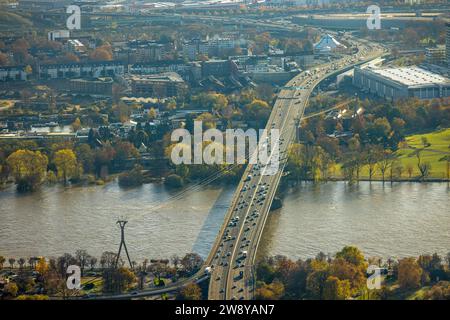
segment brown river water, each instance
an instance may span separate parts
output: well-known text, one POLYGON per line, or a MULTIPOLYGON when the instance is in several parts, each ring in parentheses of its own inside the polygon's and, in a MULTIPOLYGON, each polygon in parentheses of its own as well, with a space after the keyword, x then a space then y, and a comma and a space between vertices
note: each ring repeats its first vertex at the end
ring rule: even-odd
MULTIPOLYGON (((119 230, 115 223, 118 217, 125 217, 129 222, 126 227, 126 241, 132 259, 140 261, 146 258, 167 258, 174 254, 182 255, 188 252, 195 252, 206 256, 220 227, 234 191, 234 187, 212 186, 174 198, 177 192, 171 191, 159 184, 149 184, 133 189, 122 189, 114 182, 103 186, 77 187, 45 187, 32 194, 17 194, 13 186, 0 192, 0 255, 18 257, 41 256, 55 256, 66 252, 73 253, 78 249, 86 249, 92 255, 100 256, 104 250, 117 250, 120 239, 119 230)), ((280 254, 295 258, 314 257, 319 251, 334 253, 346 245, 356 245, 368 256, 398 257, 437 252, 443 255, 450 251, 450 189, 446 183, 401 183, 387 184, 362 182, 357 186, 349 186, 341 181, 318 185, 308 184, 284 192, 284 205, 282 209, 271 213, 263 236, 259 254, 280 254)))

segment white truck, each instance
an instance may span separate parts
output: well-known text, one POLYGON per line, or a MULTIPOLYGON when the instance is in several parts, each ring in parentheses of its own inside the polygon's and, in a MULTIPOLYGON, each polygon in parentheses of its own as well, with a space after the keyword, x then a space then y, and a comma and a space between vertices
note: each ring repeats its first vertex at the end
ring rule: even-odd
POLYGON ((212 271, 212 267, 206 267, 205 270, 205 274, 207 275, 211 274, 213 270, 212 271))

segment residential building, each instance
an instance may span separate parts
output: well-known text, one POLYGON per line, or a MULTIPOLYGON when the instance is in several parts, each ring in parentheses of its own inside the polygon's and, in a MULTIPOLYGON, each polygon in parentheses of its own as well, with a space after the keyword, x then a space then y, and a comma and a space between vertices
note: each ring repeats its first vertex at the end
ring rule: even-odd
POLYGON ((71 93, 77 93, 93 95, 100 95, 111 96, 112 94, 113 83, 113 79, 109 77, 104 78, 88 79, 70 79, 70 89, 71 93))
POLYGON ((48 40, 51 41, 56 41, 60 39, 66 39, 70 38, 70 31, 68 30, 56 30, 48 32, 48 40))
POLYGON ((25 70, 25 66, 13 66, 7 67, 9 66, 3 66, 5 67, 0 67, 0 81, 4 82, 15 81, 26 81, 28 78, 28 74, 25 70))
POLYGON ((186 64, 183 60, 163 60, 159 61, 147 63, 139 63, 131 65, 129 71, 133 74, 153 74, 171 72, 182 73, 189 72, 190 66, 186 64))
POLYGON ((225 38, 213 38, 205 40, 197 39, 193 39, 184 43, 183 44, 183 52, 184 56, 191 60, 196 60, 199 55, 205 55, 209 57, 217 56, 221 56, 226 54, 230 54, 235 48, 240 47, 246 44, 246 41, 241 39, 225 38))
POLYGON ((78 54, 86 52, 86 48, 84 44, 80 41, 76 39, 69 39, 67 42, 67 49, 72 52, 78 54))
POLYGON ((116 48, 114 50, 114 58, 118 60, 122 60, 128 64, 153 62, 162 60, 165 53, 167 49, 167 45, 161 44, 155 41, 133 40, 124 43, 122 47, 116 48))
POLYGON ((227 76, 237 73, 237 66, 234 61, 230 60, 210 60, 202 62, 202 76, 205 77, 212 76, 216 76, 220 77, 227 76))
POLYGON ((99 61, 101 62, 77 63, 58 64, 40 65, 37 73, 41 79, 75 78, 86 77, 92 78, 105 77, 105 76, 112 77, 119 75, 123 75, 125 72, 125 67, 122 62, 114 61, 99 61))
POLYGON ((446 65, 446 50, 445 46, 435 46, 437 47, 426 48, 425 58, 427 63, 438 65, 446 65))
POLYGON ((65 7, 69 5, 74 1, 70 0, 20 0, 18 1, 19 5, 19 9, 33 11, 42 11, 56 9, 60 9, 65 7))
POLYGON ((166 73, 151 75, 135 75, 131 77, 131 88, 133 96, 138 97, 156 97, 160 98, 165 97, 171 97, 183 95, 187 89, 187 85, 178 73, 170 72, 166 73))
POLYGON ((450 70, 450 23, 446 23, 446 60, 447 66, 450 70))

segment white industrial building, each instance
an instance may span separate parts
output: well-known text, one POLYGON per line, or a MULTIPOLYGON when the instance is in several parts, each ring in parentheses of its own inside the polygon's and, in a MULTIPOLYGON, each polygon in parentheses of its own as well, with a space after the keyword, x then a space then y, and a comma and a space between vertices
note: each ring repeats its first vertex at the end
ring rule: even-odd
POLYGON ((314 49, 316 52, 323 53, 337 51, 346 49, 347 47, 338 41, 332 36, 330 34, 326 34, 321 38, 319 42, 314 45, 314 49))
POLYGON ((366 90, 370 93, 392 100, 402 99, 412 97, 416 97, 420 99, 428 99, 446 97, 450 96, 450 79, 421 68, 414 66, 412 67, 390 68, 365 68, 355 67, 354 72, 353 84, 358 87, 366 90))

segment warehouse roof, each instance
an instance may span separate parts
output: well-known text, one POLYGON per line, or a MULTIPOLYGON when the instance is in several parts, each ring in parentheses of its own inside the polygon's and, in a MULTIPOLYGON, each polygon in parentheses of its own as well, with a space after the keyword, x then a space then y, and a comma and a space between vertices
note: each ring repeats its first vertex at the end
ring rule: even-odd
POLYGON ((450 79, 440 75, 418 67, 414 66, 412 67, 390 68, 370 69, 372 72, 390 80, 397 82, 404 85, 411 86, 425 85, 436 84, 450 84, 450 79))

